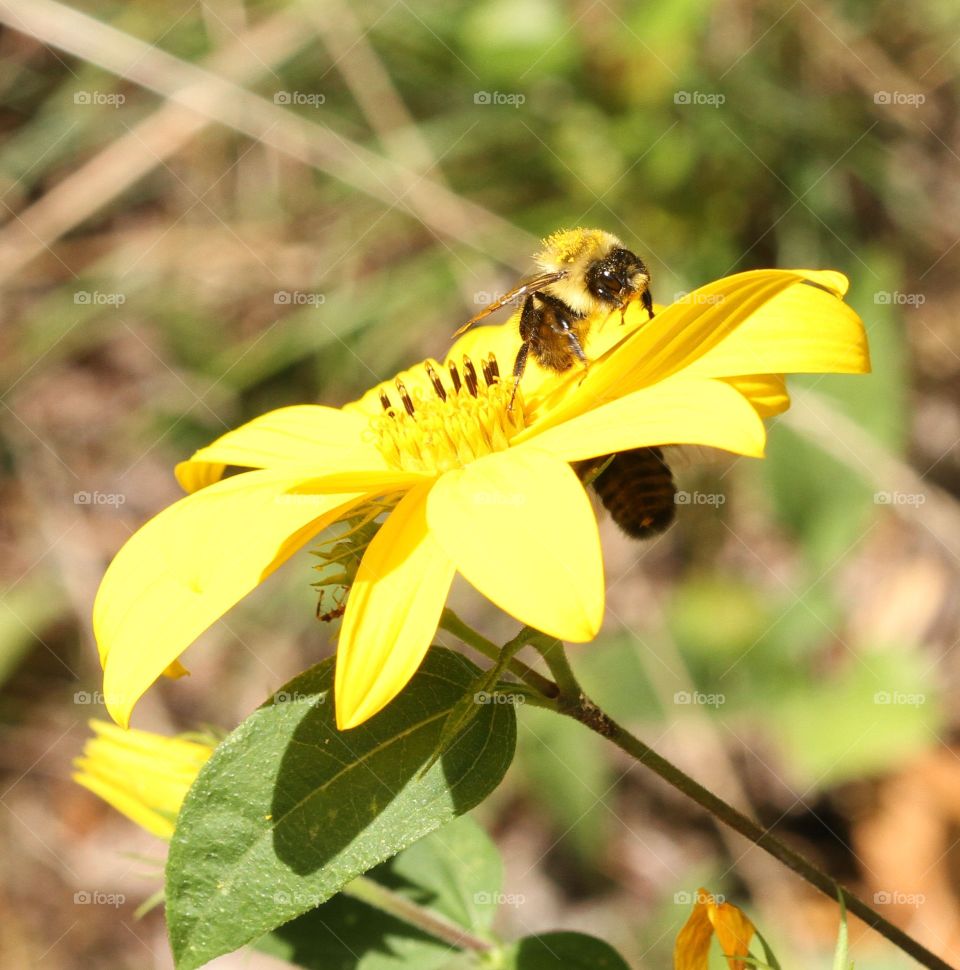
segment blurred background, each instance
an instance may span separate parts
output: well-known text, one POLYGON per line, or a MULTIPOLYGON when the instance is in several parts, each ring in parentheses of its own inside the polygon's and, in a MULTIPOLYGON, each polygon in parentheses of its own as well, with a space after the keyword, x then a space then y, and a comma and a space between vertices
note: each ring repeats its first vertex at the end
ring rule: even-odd
MULTIPOLYGON (((676 465, 685 504, 667 535, 639 546, 603 523, 610 603, 602 639, 570 653, 595 699, 701 781, 761 820, 946 959, 960 965, 960 755, 957 726, 960 553, 960 179, 960 12, 945 0, 774 4, 758 0, 421 2, 417 0, 174 0, 151 2, 0 1, 0 826, 0 965, 57 969, 171 967, 159 910, 138 921, 133 910, 159 887, 164 847, 70 782, 70 764, 103 706, 89 611, 104 566, 132 530, 179 495, 171 466, 211 438, 269 408, 310 400, 339 405, 424 355, 443 356, 454 328, 529 269, 538 236, 577 224, 612 230, 649 262, 659 303, 722 275, 758 266, 840 268, 871 337, 873 376, 794 379, 795 408, 772 424, 769 460, 676 465), (88 891, 123 895, 121 906, 76 903, 88 891)), ((669 967, 672 942, 701 883, 748 908, 787 967, 829 966, 837 908, 575 724, 523 710, 518 758, 499 792, 478 814, 507 857, 505 934, 578 927, 610 940, 639 968, 669 967)), ((209 724, 231 728, 291 675, 329 654, 328 628, 315 621, 310 557, 301 554, 185 655, 193 676, 150 691, 134 724, 169 732, 209 724)), ((907 959, 855 921, 852 951, 861 970, 909 967, 907 959)), ((452 605, 496 639, 515 627, 459 586, 452 605)), ((240 953, 216 966, 273 966, 261 956, 240 953)))

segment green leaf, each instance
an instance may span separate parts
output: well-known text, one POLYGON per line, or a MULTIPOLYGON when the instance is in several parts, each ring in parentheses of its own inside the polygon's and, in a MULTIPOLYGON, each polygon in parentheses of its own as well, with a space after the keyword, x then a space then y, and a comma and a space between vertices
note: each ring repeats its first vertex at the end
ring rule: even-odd
POLYGON ((840 922, 833 963, 833 970, 850 970, 849 953, 849 941, 846 906, 844 897, 842 893, 838 893, 838 898, 840 909, 840 922))
POLYGON ((431 937, 407 923, 343 894, 338 894, 317 908, 293 920, 255 943, 258 950, 307 970, 399 970, 403 968, 421 968, 425 970, 439 970, 450 957, 451 947, 431 937))
MULTIPOLYGON (((257 949, 311 970, 398 970, 403 967, 431 970, 447 966, 458 952, 406 922, 347 895, 343 893, 278 929, 257 943, 257 949)), ((464 816, 421 840, 371 872, 367 876, 402 897, 444 917, 476 935, 486 936, 494 915, 502 879, 502 869, 498 851, 480 827, 464 816)))
POLYGON ((765 963, 761 964, 757 962, 758 966, 764 966, 769 968, 769 970, 781 970, 781 966, 765 938, 755 928, 755 938, 759 941, 764 952, 765 963))
POLYGON ((406 894, 414 901, 437 911, 471 932, 483 934, 489 931, 497 909, 503 875, 501 860, 497 848, 481 828, 468 817, 458 819, 407 849, 384 866, 384 874, 376 876, 384 885, 406 894))
POLYGON ((569 932, 555 932, 523 939, 505 949, 502 970, 577 970, 629 970, 629 966, 617 952, 606 942, 584 934, 569 932))
POLYGON ((476 677, 479 669, 460 655, 434 646, 410 684, 389 707, 356 730, 337 732, 332 711, 333 660, 328 660, 294 679, 220 744, 186 798, 171 845, 167 869, 167 915, 177 970, 192 970, 216 956, 230 952, 323 903, 350 881, 481 802, 497 785, 513 757, 516 737, 515 713, 511 705, 488 705, 429 772, 419 772, 435 749, 446 716, 476 677))

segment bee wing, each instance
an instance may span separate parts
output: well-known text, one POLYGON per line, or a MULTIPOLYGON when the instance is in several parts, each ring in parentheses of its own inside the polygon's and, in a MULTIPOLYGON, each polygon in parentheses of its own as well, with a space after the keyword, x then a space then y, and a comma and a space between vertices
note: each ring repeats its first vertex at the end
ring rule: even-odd
POLYGON ((562 271, 548 273, 524 280, 514 288, 487 306, 456 331, 452 338, 455 339, 461 335, 482 319, 508 303, 518 297, 522 297, 564 277, 566 273, 562 271))
POLYGON ((735 457, 728 452, 708 446, 686 444, 661 446, 664 459, 673 470, 682 472, 697 468, 716 469, 721 469, 729 465, 735 457))

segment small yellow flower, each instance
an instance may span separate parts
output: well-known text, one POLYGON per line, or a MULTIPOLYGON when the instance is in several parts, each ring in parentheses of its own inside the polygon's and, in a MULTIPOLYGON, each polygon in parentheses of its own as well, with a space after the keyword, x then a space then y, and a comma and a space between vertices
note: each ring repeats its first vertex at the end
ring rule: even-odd
POLYGON ((727 902, 717 902, 716 898, 701 887, 698 891, 693 911, 677 937, 674 950, 674 970, 708 970, 711 941, 715 934, 721 951, 726 957, 729 970, 745 970, 747 964, 740 958, 748 955, 750 942, 756 930, 748 917, 737 907, 727 902))
POLYGON ((176 818, 183 800, 201 768, 213 752, 214 743, 160 735, 138 730, 125 730, 108 723, 94 720, 89 723, 96 735, 85 743, 82 756, 74 760, 74 780, 154 835, 168 839, 172 836, 176 818))
POLYGON ((424 361, 340 409, 314 405, 279 408, 225 435, 178 466, 177 474, 188 495, 143 526, 120 551, 104 577, 93 611, 110 714, 125 726, 136 701, 200 634, 318 533, 376 500, 392 509, 365 553, 349 596, 338 643, 335 695, 338 727, 356 727, 384 707, 409 681, 430 645, 454 575, 459 572, 480 592, 518 620, 566 641, 588 642, 599 630, 604 610, 604 584, 596 517, 571 463, 632 448, 664 444, 699 444, 762 457, 766 437, 761 419, 790 405, 782 375, 789 372, 865 372, 869 365, 862 322, 842 300, 846 279, 834 272, 767 270, 744 273, 711 283, 657 313, 652 322, 636 307, 593 324, 587 347, 591 367, 558 375, 530 366, 512 410, 509 373, 520 341, 515 317, 502 326, 477 328, 457 341, 445 362, 424 361), (250 470, 221 480, 227 465, 250 470))

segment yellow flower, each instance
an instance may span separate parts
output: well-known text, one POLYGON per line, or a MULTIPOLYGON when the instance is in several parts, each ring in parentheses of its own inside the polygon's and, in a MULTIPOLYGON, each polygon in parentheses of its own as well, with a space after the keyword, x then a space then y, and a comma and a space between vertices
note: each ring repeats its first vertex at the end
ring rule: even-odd
POLYGON ((766 439, 761 419, 789 406, 782 374, 789 372, 862 372, 870 369, 862 323, 841 298, 847 281, 834 272, 763 270, 723 278, 662 309, 652 321, 632 307, 623 326, 618 312, 594 324, 586 347, 592 365, 558 375, 530 366, 512 411, 509 374, 519 345, 516 317, 500 327, 480 327, 460 338, 443 364, 426 360, 340 409, 307 404, 272 411, 225 435, 177 467, 178 480, 191 494, 157 515, 131 538, 108 568, 94 606, 94 622, 110 715, 125 726, 139 697, 201 633, 319 532, 375 500, 392 506, 384 524, 366 550, 347 603, 338 645, 335 696, 338 727, 353 728, 382 709, 409 681, 429 647, 455 573, 515 618, 562 640, 587 642, 596 635, 604 612, 604 585, 596 518, 571 462, 647 445, 693 443, 761 457, 766 439), (250 469, 221 481, 226 465, 250 469))
POLYGON ((674 970, 707 970, 709 963, 709 952, 712 939, 715 934, 722 953, 726 956, 729 970, 745 970, 747 964, 737 957, 746 957, 749 952, 749 944, 755 932, 753 924, 741 910, 732 904, 718 901, 702 887, 698 892, 692 913, 676 938, 674 952, 674 970))
POLYGON ((214 743, 167 737, 139 730, 125 730, 108 723, 94 720, 89 723, 96 735, 86 742, 82 756, 74 760, 75 772, 73 779, 154 835, 168 839, 172 836, 177 815, 184 798, 202 766, 214 751, 214 743))

